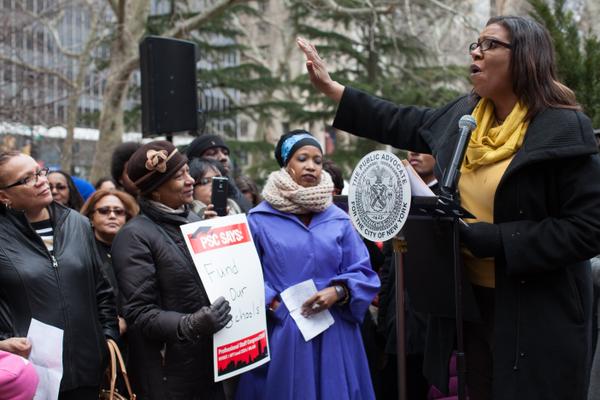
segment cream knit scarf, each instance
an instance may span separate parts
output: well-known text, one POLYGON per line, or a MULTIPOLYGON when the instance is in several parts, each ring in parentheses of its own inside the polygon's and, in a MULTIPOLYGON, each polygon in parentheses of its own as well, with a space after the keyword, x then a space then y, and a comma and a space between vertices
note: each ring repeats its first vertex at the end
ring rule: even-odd
POLYGON ((306 214, 312 212, 320 212, 326 209, 332 202, 333 181, 327 171, 323 171, 318 185, 310 187, 303 187, 296 183, 283 167, 281 170, 272 172, 269 176, 262 192, 263 198, 274 208, 280 211, 295 214, 306 214))

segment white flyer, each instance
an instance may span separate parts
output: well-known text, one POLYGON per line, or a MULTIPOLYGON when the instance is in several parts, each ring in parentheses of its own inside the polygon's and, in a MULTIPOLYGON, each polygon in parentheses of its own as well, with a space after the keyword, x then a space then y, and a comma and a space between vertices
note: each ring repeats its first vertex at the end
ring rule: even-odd
POLYGON ((33 400, 57 400, 63 373, 62 357, 63 353, 63 330, 41 322, 32 318, 27 337, 32 346, 30 355, 28 359, 34 366, 39 378, 39 384, 33 400))
POLYGON ((292 318, 293 318, 305 340, 308 341, 312 339, 329 328, 335 321, 329 310, 325 310, 307 317, 301 314, 302 308, 302 304, 318 291, 313 280, 309 279, 293 286, 289 287, 280 294, 282 299, 289 311, 292 318))

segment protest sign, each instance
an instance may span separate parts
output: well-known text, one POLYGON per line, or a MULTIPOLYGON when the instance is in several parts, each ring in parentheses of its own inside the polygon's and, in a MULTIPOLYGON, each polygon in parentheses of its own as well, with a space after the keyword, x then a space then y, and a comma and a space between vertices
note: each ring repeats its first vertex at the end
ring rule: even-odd
POLYGON ((221 296, 229 301, 231 307, 232 321, 224 328, 214 335, 214 373, 215 381, 220 381, 258 367, 270 360, 266 323, 266 314, 264 284, 260 261, 253 242, 247 220, 244 214, 210 219, 181 226, 182 233, 211 303, 221 296))

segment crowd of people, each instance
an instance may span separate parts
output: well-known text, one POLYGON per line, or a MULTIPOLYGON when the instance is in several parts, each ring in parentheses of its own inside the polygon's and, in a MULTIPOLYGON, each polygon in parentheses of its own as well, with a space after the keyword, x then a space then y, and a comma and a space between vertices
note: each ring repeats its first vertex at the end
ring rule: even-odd
MULTIPOLYGON (((261 191, 250 176, 233 176, 229 147, 220 135, 201 134, 182 150, 162 139, 144 143, 121 143, 113 153, 110 177, 102 178, 92 188, 64 171, 49 171, 31 157, 13 150, 0 155, 0 399, 32 399, 40 381, 27 359, 33 346, 26 338, 32 318, 62 329, 64 333, 59 400, 98 399, 108 361, 107 338, 117 342, 125 358, 132 386, 139 400, 260 399, 397 399, 396 316, 405 312, 407 399, 432 399, 452 392, 451 361, 456 350, 456 320, 416 311, 405 291, 404 311, 396 309, 396 270, 390 242, 376 244, 360 237, 347 214, 347 204, 337 202, 344 186, 343 172, 325 157, 321 144, 310 132, 300 129, 282 134, 273 152, 280 169, 270 173, 261 191), (212 200, 213 179, 227 178, 226 215, 246 213, 263 274, 271 361, 234 379, 214 382, 212 337, 233 319, 225 294, 211 302, 185 243, 180 225, 219 217, 212 200), (325 332, 305 341, 281 296, 285 289, 312 278, 318 290, 300 308, 304 318, 328 310, 335 322, 325 332)), ((589 261, 600 253, 600 156, 589 119, 579 109, 572 91, 557 80, 551 39, 541 24, 520 16, 491 18, 470 48, 473 92, 437 109, 397 105, 332 80, 313 43, 298 38, 312 86, 338 104, 333 127, 408 151, 408 162, 435 194, 456 142, 458 119, 469 113, 478 122, 467 148, 458 188, 460 205, 476 215, 461 226, 461 257, 479 317, 464 321, 467 389, 469 399, 556 399, 591 400, 600 390, 600 352, 596 346, 597 314, 593 319, 593 277, 598 284, 598 260, 589 261)))

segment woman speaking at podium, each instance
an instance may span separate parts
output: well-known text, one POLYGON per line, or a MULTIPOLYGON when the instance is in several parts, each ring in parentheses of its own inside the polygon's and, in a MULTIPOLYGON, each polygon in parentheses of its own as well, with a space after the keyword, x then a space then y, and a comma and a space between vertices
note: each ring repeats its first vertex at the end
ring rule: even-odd
MULTIPOLYGON (((339 104, 334 124, 336 128, 400 148, 435 155, 441 172, 448 166, 458 134, 457 123, 463 114, 471 114, 478 124, 469 141, 458 187, 461 205, 478 217, 461 231, 465 268, 482 316, 482 322, 464 324, 468 391, 470 400, 487 399, 584 399, 586 395, 591 344, 591 284, 589 259, 600 252, 600 163, 590 121, 580 110, 573 92, 557 80, 553 46, 548 32, 538 23, 523 17, 501 16, 490 19, 476 41, 470 45, 472 92, 438 109, 396 105, 333 81, 313 45, 300 38, 297 44, 305 54, 310 79, 316 88, 339 104)), ((438 348, 436 352, 427 347, 425 371, 434 384, 446 387, 444 380, 447 364, 440 362, 432 368, 432 358, 448 360, 452 347, 438 348)))

